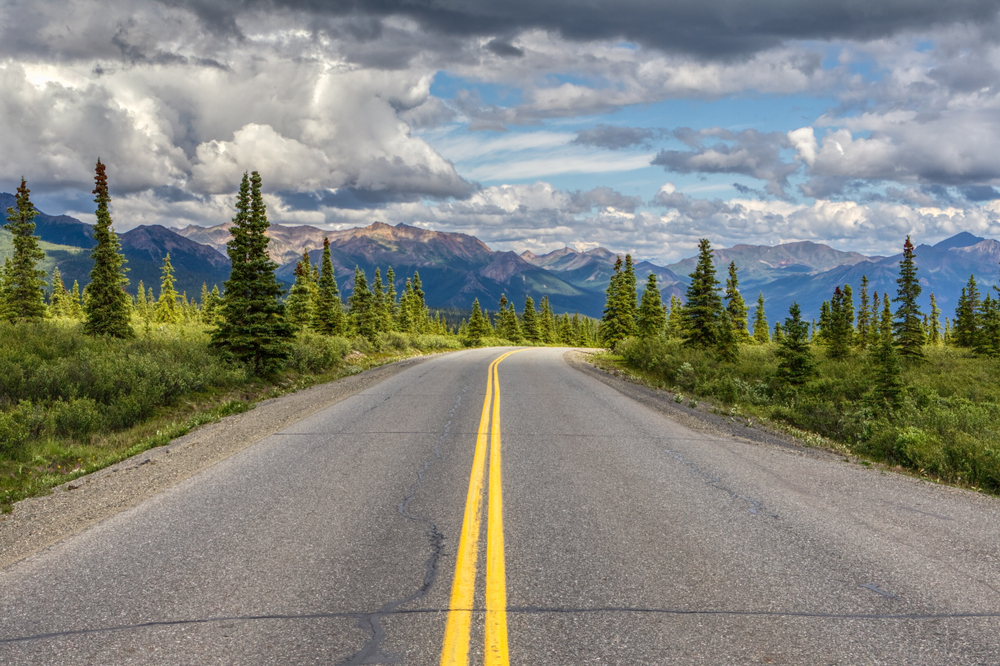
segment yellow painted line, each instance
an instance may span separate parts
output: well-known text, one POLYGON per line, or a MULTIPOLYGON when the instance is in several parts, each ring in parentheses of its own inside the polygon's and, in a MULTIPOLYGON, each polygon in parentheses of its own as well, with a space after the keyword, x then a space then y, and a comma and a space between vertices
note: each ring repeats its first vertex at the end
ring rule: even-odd
MULTIPOLYGON (((472 609, 474 604, 475 584, 481 517, 481 501, 489 431, 491 401, 494 406, 494 418, 495 440, 499 443, 498 408, 498 397, 494 388, 497 378, 496 365, 519 349, 504 354, 491 363, 488 370, 487 389, 481 416, 456 561, 454 578, 440 664, 444 666, 467 666, 468 662, 472 609)), ((503 561, 502 525, 501 523, 500 544, 500 569, 503 592, 503 653, 506 658, 506 624, 505 581, 503 561)), ((498 469, 497 476, 497 497, 500 497, 498 469)), ((490 543, 488 535, 487 551, 489 561, 490 543)), ((491 489, 493 484, 492 461, 491 455, 491 489)), ((499 447, 497 447, 497 465, 499 465, 499 447)), ((493 508, 488 518, 492 524, 493 508)), ((488 577, 491 570, 488 562, 487 573, 488 577)))
POLYGON ((509 665, 507 615, 502 499, 500 397, 497 364, 493 365, 493 386, 494 390, 492 427, 490 448, 486 589, 485 643, 485 666, 505 666, 509 665))

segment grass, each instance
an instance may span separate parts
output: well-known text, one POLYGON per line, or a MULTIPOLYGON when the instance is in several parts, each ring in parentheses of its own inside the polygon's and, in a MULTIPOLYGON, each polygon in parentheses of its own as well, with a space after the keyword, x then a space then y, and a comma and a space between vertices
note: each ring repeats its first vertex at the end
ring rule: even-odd
POLYGON ((201 323, 149 326, 136 322, 137 338, 128 341, 84 336, 79 321, 51 320, 32 324, 0 322, 0 511, 9 512, 16 501, 48 492, 53 487, 108 466, 153 447, 161 446, 203 424, 253 408, 254 403, 421 353, 453 350, 463 346, 455 336, 386 334, 373 341, 322 336, 308 331, 295 338, 291 357, 281 372, 264 380, 248 373, 244 367, 228 362, 208 347, 209 332, 201 323))
POLYGON ((953 347, 926 346, 926 361, 904 364, 902 378, 905 388, 898 402, 887 402, 871 384, 872 361, 865 352, 855 351, 846 360, 827 360, 821 346, 812 348, 818 368, 814 378, 797 389, 776 380, 777 361, 774 344, 742 346, 736 363, 721 363, 708 352, 683 347, 677 339, 628 340, 598 359, 598 364, 627 370, 634 379, 651 386, 673 390, 678 395, 712 401, 718 411, 761 420, 815 444, 833 448, 913 472, 921 476, 1000 495, 1000 360, 978 357, 953 347))

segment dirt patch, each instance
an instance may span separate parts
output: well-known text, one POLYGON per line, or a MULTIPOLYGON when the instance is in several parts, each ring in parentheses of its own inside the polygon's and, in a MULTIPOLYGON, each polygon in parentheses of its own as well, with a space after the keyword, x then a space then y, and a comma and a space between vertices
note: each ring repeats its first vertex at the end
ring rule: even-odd
POLYGON ((423 361, 427 357, 416 357, 372 369, 364 372, 259 403, 250 411, 224 418, 216 423, 206 425, 161 447, 151 449, 109 467, 56 487, 50 495, 27 499, 15 504, 11 513, 0 517, 0 570, 75 533, 131 507, 242 450, 283 428, 423 361))

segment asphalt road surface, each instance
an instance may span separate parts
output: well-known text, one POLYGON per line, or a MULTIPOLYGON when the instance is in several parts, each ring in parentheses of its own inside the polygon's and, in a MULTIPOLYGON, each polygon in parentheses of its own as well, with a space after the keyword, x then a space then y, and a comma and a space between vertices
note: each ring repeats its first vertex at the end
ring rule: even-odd
POLYGON ((491 364, 508 350, 480 349, 432 358, 313 415, 134 507, 0 572, 0 664, 508 664, 1000 664, 1000 500, 823 457, 690 429, 567 364, 560 349, 528 349, 491 364))

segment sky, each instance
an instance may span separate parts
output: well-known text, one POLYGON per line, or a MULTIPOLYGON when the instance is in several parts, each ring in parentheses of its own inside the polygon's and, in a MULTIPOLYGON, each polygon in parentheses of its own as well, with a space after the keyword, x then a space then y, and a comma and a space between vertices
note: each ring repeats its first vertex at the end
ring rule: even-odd
POLYGON ((24 176, 38 209, 93 222, 93 173, 97 157, 107 164, 115 226, 119 233, 142 224, 211 226, 231 220, 238 183, 246 170, 261 172, 271 222, 343 229, 379 221, 475 235, 496 250, 546 252, 568 246, 585 251, 599 246, 663 264, 693 255, 700 237, 719 247, 809 240, 868 254, 898 254, 908 233, 916 243, 933 243, 962 231, 1000 238, 1000 14, 995 0, 624 0, 600 3, 571 0, 366 0, 5 0, 0 7, 0 191, 13 192, 24 176))

